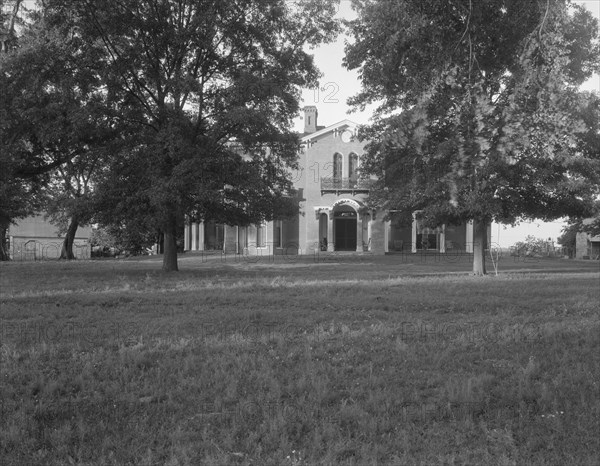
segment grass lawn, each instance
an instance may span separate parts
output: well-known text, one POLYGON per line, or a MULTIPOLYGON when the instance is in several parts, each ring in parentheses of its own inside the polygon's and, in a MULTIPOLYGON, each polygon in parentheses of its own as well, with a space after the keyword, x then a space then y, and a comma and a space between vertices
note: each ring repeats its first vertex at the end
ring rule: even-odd
POLYGON ((600 450, 600 271, 598 261, 500 259, 498 275, 479 278, 468 276, 471 265, 466 259, 429 256, 326 256, 303 258, 249 259, 185 254, 180 257, 180 273, 162 274, 160 259, 25 263, 0 263, 0 464, 237 464, 241 465, 378 464, 459 464, 496 465, 553 464, 598 464, 600 450))

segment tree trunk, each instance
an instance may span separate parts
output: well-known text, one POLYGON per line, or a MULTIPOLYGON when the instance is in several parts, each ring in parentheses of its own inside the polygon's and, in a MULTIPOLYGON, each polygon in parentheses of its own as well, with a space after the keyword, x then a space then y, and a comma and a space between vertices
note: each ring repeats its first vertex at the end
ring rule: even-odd
POLYGON ((163 263, 162 270, 167 272, 174 271, 178 271, 177 252, 177 227, 176 220, 172 219, 164 232, 164 241, 163 239, 164 246, 163 263))
POLYGON ((488 222, 484 220, 473 220, 473 274, 475 275, 482 276, 486 274, 485 257, 485 252, 487 245, 487 230, 488 222))
POLYGON ((10 256, 9 252, 7 248, 7 235, 9 224, 10 222, 0 221, 0 261, 10 261, 10 256))
POLYGON ((79 225, 77 217, 72 217, 66 233, 61 252, 60 259, 72 260, 76 259, 76 258, 73 252, 73 247, 75 236, 77 230, 79 225))

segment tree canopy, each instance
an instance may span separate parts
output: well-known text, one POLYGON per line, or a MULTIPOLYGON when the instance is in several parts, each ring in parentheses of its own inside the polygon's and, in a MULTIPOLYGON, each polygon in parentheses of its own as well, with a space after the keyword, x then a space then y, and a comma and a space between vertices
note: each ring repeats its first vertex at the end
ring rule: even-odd
MULTIPOLYGON (((0 125, 1 157, 4 166, 2 200, 3 235, 9 223, 37 211, 46 211, 55 217, 58 212, 74 211, 74 197, 81 197, 83 187, 88 195, 93 167, 100 167, 108 145, 115 135, 115 119, 111 116, 106 93, 97 70, 98 53, 81 54, 82 43, 68 21, 51 23, 43 5, 36 9, 20 13, 21 23, 18 36, 11 39, 11 47, 0 55, 0 104, 2 121, 0 125), (66 179, 78 178, 80 185, 74 189, 66 179)), ((90 211, 84 215, 80 204, 78 216, 80 220, 73 224, 73 237, 78 223, 90 218, 90 211)), ((67 251, 65 257, 72 257, 72 252, 67 251)), ((14 13, 19 5, 16 1, 14 13)))
POLYGON ((379 104, 373 124, 362 129, 361 136, 369 141, 363 170, 380 178, 369 199, 375 206, 404 213, 403 220, 408 221, 417 209, 429 225, 474 221, 474 274, 485 274, 484 251, 487 225, 493 220, 509 224, 523 218, 552 219, 567 215, 584 215, 592 209, 594 197, 600 192, 600 151, 589 118, 589 104, 598 97, 578 92, 578 87, 600 67, 597 21, 584 9, 562 0, 507 0, 500 2, 493 0, 404 0, 396 2, 367 1, 354 1, 359 17, 348 25, 355 41, 347 45, 345 64, 349 69, 359 69, 363 90, 349 101, 356 109, 375 102, 379 104))

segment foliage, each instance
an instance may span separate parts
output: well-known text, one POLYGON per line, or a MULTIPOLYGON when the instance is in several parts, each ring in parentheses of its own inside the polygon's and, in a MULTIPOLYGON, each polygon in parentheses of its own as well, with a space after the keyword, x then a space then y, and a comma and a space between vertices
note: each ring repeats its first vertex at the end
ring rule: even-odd
POLYGON ((111 255, 119 255, 123 253, 127 255, 138 255, 145 254, 157 243, 158 237, 158 232, 151 233, 144 229, 137 228, 133 225, 128 225, 121 228, 111 225, 106 227, 98 226, 93 228, 90 243, 92 247, 92 251, 99 251, 102 255, 106 254, 111 255))
POLYGON ((117 245, 117 240, 106 228, 93 227, 91 232, 90 239, 90 244, 92 248, 92 251, 97 250, 103 251, 104 250, 111 250, 115 251, 119 249, 117 245))
POLYGON ((582 222, 582 229, 581 231, 585 232, 591 235, 592 236, 596 236, 600 235, 600 215, 596 214, 589 222, 582 222))
POLYGON ((47 178, 43 175, 39 175, 34 177, 20 178, 12 178, 11 175, 14 171, 14 162, 7 157, 5 152, 0 149, 0 166, 3 168, 0 171, 0 228, 1 232, 0 247, 0 252, 1 260, 8 260, 8 255, 5 249, 6 233, 11 223, 33 214, 40 209, 44 201, 43 183, 39 181, 47 178))
MULTIPOLYGON (((499 3, 494 0, 464 1, 406 0, 392 3, 368 1, 354 2, 360 17, 348 24, 356 41, 346 47, 347 68, 360 70, 363 90, 349 102, 359 109, 368 103, 380 102, 374 123, 362 129, 361 136, 369 141, 363 171, 378 176, 379 182, 369 198, 376 207, 410 213, 418 209, 430 225, 464 222, 470 219, 487 226, 492 220, 509 224, 523 218, 548 220, 567 215, 586 215, 592 207, 594 198, 600 191, 600 151, 591 120, 597 96, 577 92, 578 86, 600 67, 597 21, 584 9, 561 0, 535 1, 510 0, 499 3)), ((482 253, 474 256, 474 273, 486 273, 482 253)), ((475 243, 484 243, 484 228, 480 228, 475 243)))
MULTIPOLYGON (((5 93, 4 83, 0 82, 0 127, 0 165, 2 169, 0 173, 0 261, 9 260, 9 255, 6 249, 7 231, 11 223, 18 219, 23 218, 35 212, 39 199, 39 185, 35 179, 14 178, 13 173, 17 168, 18 162, 8 156, 7 145, 7 134, 5 130, 7 123, 7 110, 6 103, 3 98, 5 93)), ((22 7, 21 1, 16 1, 9 11, 10 5, 5 5, 4 0, 0 0, 0 70, 3 65, 3 58, 6 52, 15 47, 18 38, 17 25, 20 20, 19 12, 22 7)))
POLYGON ((575 250, 576 244, 576 237, 577 233, 581 231, 581 222, 574 222, 569 224, 562 228, 561 234, 558 238, 557 241, 560 245, 573 251, 575 250))
MULTIPOLYGON (((585 93, 586 100, 582 108, 580 115, 588 130, 580 136, 577 141, 577 150, 587 158, 600 160, 600 96, 596 94, 585 93)), ((585 217, 578 216, 571 216, 568 224, 563 231, 563 235, 559 239, 559 243, 570 247, 575 248, 575 236, 577 232, 586 232, 593 236, 600 235, 600 201, 596 200, 590 215, 585 216, 592 219, 588 222, 585 217)))
POLYGON ((512 254, 520 256, 533 256, 538 257, 543 256, 547 256, 553 253, 552 246, 548 239, 537 238, 532 235, 528 235, 524 241, 520 241, 511 246, 512 254))
POLYGON ((595 212, 595 214, 587 218, 575 217, 570 218, 568 224, 563 230, 563 235, 559 238, 559 242, 566 245, 566 243, 574 245, 575 241, 575 237, 578 232, 586 233, 592 236, 596 236, 600 235, 600 216, 598 213, 598 206, 595 212))

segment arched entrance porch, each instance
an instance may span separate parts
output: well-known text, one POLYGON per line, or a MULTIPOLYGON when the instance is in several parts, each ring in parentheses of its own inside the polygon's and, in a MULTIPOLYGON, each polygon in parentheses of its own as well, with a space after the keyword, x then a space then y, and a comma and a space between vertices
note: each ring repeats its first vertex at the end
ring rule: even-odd
POLYGON ((324 251, 370 251, 371 226, 373 217, 371 212, 367 210, 361 202, 353 199, 339 199, 330 206, 315 207, 316 221, 314 235, 315 240, 314 244, 315 250, 324 251))

